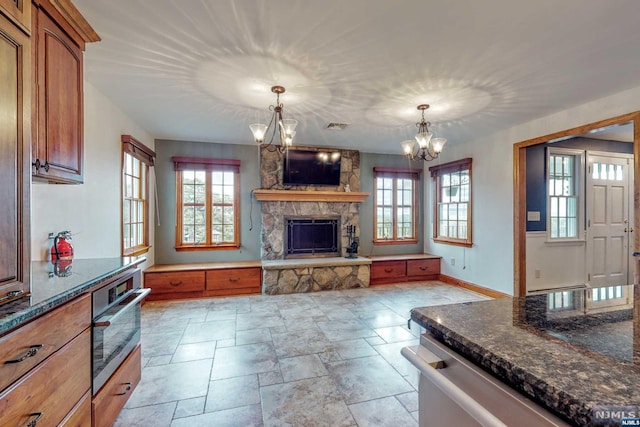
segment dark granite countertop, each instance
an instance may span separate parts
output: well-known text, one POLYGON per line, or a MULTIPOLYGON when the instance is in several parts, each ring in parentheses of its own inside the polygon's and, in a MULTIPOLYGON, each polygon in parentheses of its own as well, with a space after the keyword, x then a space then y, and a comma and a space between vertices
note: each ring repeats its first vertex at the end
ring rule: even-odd
POLYGON ((438 340, 511 386, 575 425, 620 425, 619 413, 634 417, 640 416, 640 286, 620 286, 622 298, 593 301, 591 289, 564 292, 560 294, 549 294, 430 307, 414 308, 410 317, 438 340), (549 308, 563 304, 563 308, 557 309, 549 308))
POLYGON ((81 259, 74 259, 69 265, 55 265, 46 261, 35 261, 31 263, 31 272, 30 295, 0 306, 0 335, 23 324, 36 317, 62 304, 87 291, 119 273, 145 261, 146 257, 118 257, 116 258, 81 259))

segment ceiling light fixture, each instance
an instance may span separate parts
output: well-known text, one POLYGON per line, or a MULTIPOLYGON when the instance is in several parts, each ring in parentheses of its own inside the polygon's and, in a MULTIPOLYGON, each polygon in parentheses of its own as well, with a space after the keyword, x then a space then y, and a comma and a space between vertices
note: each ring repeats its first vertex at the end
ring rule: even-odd
POLYGON ((252 124, 249 126, 253 134, 256 143, 272 151, 285 152, 292 144, 296 133, 295 129, 298 123, 295 119, 284 119, 282 114, 284 105, 279 102, 280 94, 285 93, 285 87, 276 85, 271 87, 271 91, 276 94, 276 105, 269 105, 269 110, 273 112, 271 119, 268 125, 262 124, 252 124), (273 145, 275 134, 279 134, 280 145, 273 145), (268 143, 264 143, 266 136, 269 132, 271 128, 271 137, 268 143))
POLYGON ((442 151, 447 139, 442 137, 433 138, 433 133, 427 128, 432 124, 426 121, 424 115, 429 106, 428 104, 421 104, 416 107, 422 112, 421 121, 415 124, 418 128, 418 132, 415 137, 415 141, 411 140, 406 140, 401 143, 403 148, 404 153, 410 160, 420 159, 426 161, 430 161, 436 159, 442 151))

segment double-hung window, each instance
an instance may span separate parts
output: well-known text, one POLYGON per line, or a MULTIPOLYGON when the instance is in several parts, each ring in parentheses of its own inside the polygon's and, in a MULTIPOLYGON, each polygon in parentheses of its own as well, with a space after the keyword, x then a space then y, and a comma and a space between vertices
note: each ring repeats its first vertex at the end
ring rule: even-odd
POLYGON ((548 194, 547 203, 547 232, 549 240, 572 240, 579 239, 582 226, 581 190, 583 187, 584 154, 582 150, 555 148, 550 147, 547 151, 548 162, 547 167, 548 194))
POLYGON ((461 160, 434 166, 429 168, 435 184, 434 229, 434 242, 465 246, 472 246, 472 158, 467 158, 461 160))
POLYGON ((122 147, 122 180, 121 184, 122 204, 121 218, 122 234, 122 256, 135 256, 147 252, 149 248, 149 206, 148 195, 149 167, 154 165, 155 152, 139 141, 129 135, 121 135, 122 147))
POLYGON ((239 198, 239 172, 240 160, 179 157, 172 157, 176 174, 177 199, 176 244, 176 250, 193 250, 234 249, 240 247, 239 198))
POLYGON ((374 217, 374 244, 409 244, 417 242, 418 189, 420 178, 419 171, 406 169, 375 167, 374 172, 375 182, 374 203, 376 211, 374 217))

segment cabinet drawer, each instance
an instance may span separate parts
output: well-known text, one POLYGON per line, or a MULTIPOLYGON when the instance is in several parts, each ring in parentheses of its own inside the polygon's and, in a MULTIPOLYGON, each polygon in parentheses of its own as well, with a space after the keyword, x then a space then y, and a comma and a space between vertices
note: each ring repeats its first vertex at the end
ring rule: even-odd
POLYGON ((140 346, 137 346, 93 399, 92 404, 93 427, 111 427, 114 423, 125 404, 133 392, 140 380, 141 376, 141 353, 140 346))
POLYGON ((206 288, 208 291, 213 290, 231 290, 251 288, 256 288, 259 290, 261 286, 261 268, 243 268, 241 269, 221 269, 211 270, 206 272, 206 288))
POLYGON ((407 260, 407 276, 423 276, 436 274, 440 274, 440 258, 436 259, 427 259, 411 260, 407 260))
POLYGON ((61 423, 61 426, 68 427, 91 427, 91 393, 89 390, 76 405, 73 409, 71 413, 67 415, 66 419, 61 423))
POLYGON ((59 424, 90 389, 91 385, 91 368, 90 363, 91 335, 90 328, 86 330, 70 342, 0 395, 0 425, 7 426, 23 426, 27 425, 40 415, 37 425, 48 426, 54 426, 59 424))
POLYGON ((87 294, 44 315, 15 331, 0 338, 0 391, 4 389, 90 326, 91 320, 91 306, 90 295, 87 294))
POLYGON ((181 271, 179 272, 169 272, 145 273, 145 287, 152 288, 152 295, 156 293, 167 293, 192 292, 203 291, 205 287, 205 271, 181 271))
POLYGON ((371 266, 371 278, 400 278, 406 275, 406 262, 402 260, 400 261, 381 261, 373 262, 371 266))

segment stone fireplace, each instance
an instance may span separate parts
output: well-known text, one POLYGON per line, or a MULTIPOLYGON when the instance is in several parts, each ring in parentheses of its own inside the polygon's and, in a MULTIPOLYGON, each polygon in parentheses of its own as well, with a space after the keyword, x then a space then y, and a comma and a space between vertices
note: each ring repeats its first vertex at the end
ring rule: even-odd
POLYGON ((261 189, 253 191, 257 200, 261 201, 261 258, 263 262, 263 292, 270 294, 313 291, 327 289, 344 289, 369 286, 370 259, 362 258, 347 261, 344 257, 349 243, 346 229, 348 225, 356 226, 356 238, 359 234, 359 205, 369 194, 360 192, 360 169, 359 152, 354 150, 340 150, 342 160, 339 187, 299 186, 288 188, 282 185, 283 153, 261 148, 261 189), (350 186, 351 192, 343 191, 346 184, 350 186))

